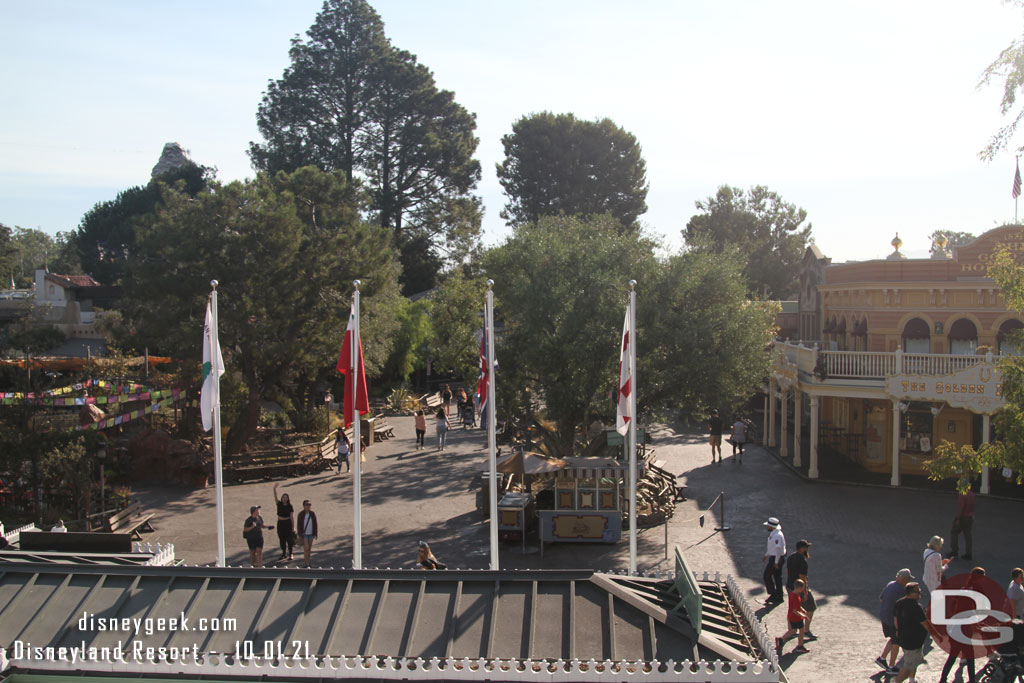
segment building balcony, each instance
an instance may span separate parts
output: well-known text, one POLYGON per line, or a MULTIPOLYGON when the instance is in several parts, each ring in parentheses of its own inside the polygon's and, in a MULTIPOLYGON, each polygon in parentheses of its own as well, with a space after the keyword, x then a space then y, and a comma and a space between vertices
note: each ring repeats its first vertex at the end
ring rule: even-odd
POLYGON ((1000 357, 994 354, 974 355, 904 353, 901 349, 893 352, 843 351, 820 350, 812 342, 776 341, 774 347, 773 370, 776 376, 805 384, 829 385, 834 384, 883 387, 889 377, 912 375, 928 379, 948 377, 983 364, 994 364, 1000 357))

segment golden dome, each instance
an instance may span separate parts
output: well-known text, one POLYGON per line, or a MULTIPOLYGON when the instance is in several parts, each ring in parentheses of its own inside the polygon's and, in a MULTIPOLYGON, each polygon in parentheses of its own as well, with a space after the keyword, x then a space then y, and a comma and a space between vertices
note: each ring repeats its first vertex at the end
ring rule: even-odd
POLYGON ((897 252, 899 250, 903 243, 899 236, 897 232, 896 235, 891 242, 891 244, 897 252))

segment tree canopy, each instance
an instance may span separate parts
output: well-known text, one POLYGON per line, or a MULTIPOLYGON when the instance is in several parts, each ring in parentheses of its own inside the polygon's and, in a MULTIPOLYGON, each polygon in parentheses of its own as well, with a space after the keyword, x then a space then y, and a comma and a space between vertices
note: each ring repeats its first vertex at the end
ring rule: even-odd
POLYGON ((331 377, 348 315, 353 279, 363 280, 362 334, 368 375, 377 372, 387 360, 396 326, 394 311, 397 305, 397 268, 386 231, 360 220, 350 191, 341 172, 327 174, 309 166, 291 174, 259 175, 254 181, 213 184, 194 197, 166 186, 155 216, 137 231, 136 256, 129 263, 123 308, 132 343, 184 358, 199 358, 205 305, 212 279, 218 279, 220 340, 229 369, 237 372, 246 391, 245 407, 229 431, 226 450, 234 453, 256 428, 261 399, 272 391, 303 400, 318 379, 331 377))
POLYGON ((497 386, 504 406, 514 401, 508 391, 523 388, 543 397, 547 417, 556 423, 565 452, 572 452, 577 429, 596 418, 611 421, 615 410, 613 396, 630 279, 638 280, 637 351, 640 377, 637 394, 641 414, 651 417, 678 414, 679 410, 701 414, 709 407, 730 406, 743 402, 764 380, 768 366, 767 350, 773 326, 774 304, 748 302, 737 258, 700 253, 679 254, 661 262, 654 256, 655 243, 641 233, 622 233, 620 223, 609 215, 589 217, 543 217, 539 222, 521 224, 507 242, 484 255, 486 271, 495 281, 496 314, 504 326, 496 338, 502 371, 497 386))
POLYGON ((511 223, 537 222, 543 216, 565 215, 572 216, 611 215, 626 229, 636 229, 639 216, 646 212, 647 183, 645 162, 636 138, 607 118, 594 121, 581 121, 573 115, 544 112, 523 117, 514 123, 512 133, 501 138, 506 159, 497 166, 497 175, 508 200, 501 215, 511 223))
POLYGON ((82 270, 104 285, 120 284, 136 246, 135 235, 139 220, 151 215, 161 199, 161 184, 180 185, 181 190, 192 196, 202 190, 213 179, 213 170, 189 161, 184 165, 152 179, 145 185, 131 187, 119 193, 115 199, 98 203, 84 215, 77 230, 71 236, 70 242, 78 257, 82 270))
POLYGON ((403 268, 403 286, 407 293, 433 287, 438 266, 444 259, 455 263, 465 255, 465 242, 479 239, 480 207, 469 195, 480 179, 480 164, 473 158, 477 145, 475 116, 456 102, 453 93, 437 88, 432 72, 413 55, 390 45, 380 17, 365 0, 327 0, 304 39, 294 38, 290 52, 291 63, 281 78, 270 83, 257 112, 257 124, 264 142, 250 144, 250 157, 257 168, 270 172, 314 165, 325 171, 341 170, 348 181, 363 180, 372 199, 370 210, 375 223, 392 231, 403 268))
POLYGON ((619 346, 629 281, 654 270, 653 243, 634 234, 621 234, 621 224, 609 215, 587 217, 543 217, 538 223, 521 223, 505 244, 485 254, 485 270, 495 281, 496 316, 505 323, 502 334, 496 338, 502 373, 496 387, 532 387, 544 396, 547 417, 556 423, 566 454, 572 454, 576 428, 589 422, 591 413, 605 414, 612 402, 599 399, 614 388, 619 346))
POLYGON ((785 201, 776 193, 763 186, 754 186, 749 191, 722 185, 715 196, 695 203, 700 212, 691 217, 683 233, 687 246, 696 251, 722 253, 731 248, 737 249, 746 262, 743 271, 751 293, 760 298, 786 299, 795 296, 798 286, 798 269, 811 234, 811 223, 803 225, 807 215, 805 210, 785 201))

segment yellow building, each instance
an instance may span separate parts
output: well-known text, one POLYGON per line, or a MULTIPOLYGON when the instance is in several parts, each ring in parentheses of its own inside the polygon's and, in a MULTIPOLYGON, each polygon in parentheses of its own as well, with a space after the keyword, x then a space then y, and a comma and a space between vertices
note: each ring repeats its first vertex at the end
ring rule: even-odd
MULTIPOLYGON (((902 244, 898 237, 893 240, 894 252, 884 259, 834 264, 813 245, 808 249, 801 267, 797 339, 775 343, 765 431, 765 441, 817 479, 823 457, 839 458, 870 472, 888 472, 891 485, 899 486, 903 474, 921 474, 940 441, 977 445, 990 439, 990 415, 1003 404, 997 361, 1000 354, 1012 352, 1006 337, 1024 326, 1019 313, 1007 310, 997 285, 986 273, 994 251, 1004 246, 1016 253, 1024 252, 1024 231, 1016 225, 991 230, 967 245, 947 249, 945 243, 937 245, 931 258, 907 259, 899 250, 902 244), (801 440, 808 437, 806 454, 801 440)), ((982 493, 990 492, 987 471, 982 478, 982 493)))

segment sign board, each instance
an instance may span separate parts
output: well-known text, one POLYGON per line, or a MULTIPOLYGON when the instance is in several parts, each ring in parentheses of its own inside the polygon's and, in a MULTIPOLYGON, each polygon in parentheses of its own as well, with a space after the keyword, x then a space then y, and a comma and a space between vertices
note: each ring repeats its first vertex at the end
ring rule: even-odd
POLYGON ((1002 394, 1002 383, 1001 376, 996 366, 990 363, 981 363, 952 374, 940 376, 929 376, 906 374, 891 376, 886 379, 886 393, 894 399, 915 400, 933 402, 944 402, 952 406, 964 408, 972 412, 982 414, 991 414, 1005 405, 1005 399, 1002 394))

